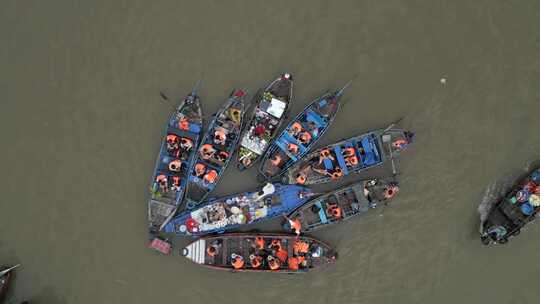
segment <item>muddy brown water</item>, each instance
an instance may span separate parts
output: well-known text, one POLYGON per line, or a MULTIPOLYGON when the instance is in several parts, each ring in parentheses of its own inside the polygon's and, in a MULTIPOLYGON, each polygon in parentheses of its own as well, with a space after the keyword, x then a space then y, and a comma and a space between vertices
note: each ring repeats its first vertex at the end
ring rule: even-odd
MULTIPOLYGON (((335 303, 538 303, 540 225, 534 224, 506 246, 487 248, 479 242, 477 208, 490 184, 522 169, 531 161, 540 158, 540 35, 540 1, 228 1, 7 1, 0 2, 1 177, 0 263, 21 263, 11 295, 14 304, 28 298, 34 303, 335 303), (178 256, 164 257, 146 249, 146 210, 149 182, 165 121, 175 103, 160 101, 159 90, 177 98, 187 93, 203 74, 201 95, 206 115, 216 111, 233 87, 246 87, 253 93, 282 71, 290 71, 296 78, 292 113, 327 89, 338 88, 358 73, 357 79, 345 92, 346 105, 320 145, 383 126, 403 116, 402 126, 416 131, 416 142, 398 161, 402 189, 393 205, 356 220, 313 234, 336 247, 341 254, 337 264, 303 276, 241 275, 203 269, 178 256)), ((241 173, 231 166, 215 194, 221 195, 257 187, 254 169, 241 173)), ((280 221, 275 221, 258 229, 278 229, 280 221)))

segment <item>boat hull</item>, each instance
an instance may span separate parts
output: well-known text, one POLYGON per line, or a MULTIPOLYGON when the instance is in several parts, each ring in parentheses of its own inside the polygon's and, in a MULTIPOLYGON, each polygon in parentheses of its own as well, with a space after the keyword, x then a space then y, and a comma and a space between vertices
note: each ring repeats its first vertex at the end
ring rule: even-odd
POLYGON ((327 244, 309 237, 284 234, 234 233, 215 236, 209 236, 198 239, 184 248, 182 254, 189 260, 195 263, 209 268, 237 272, 260 272, 283 273, 305 273, 312 270, 335 262, 337 258, 337 252, 327 244), (232 257, 241 256, 245 261, 244 266, 235 269, 232 264, 232 257), (274 258, 279 259, 279 267, 274 270, 269 269, 269 261, 274 258), (259 256, 263 262, 260 266, 254 268, 250 258, 259 256), (303 261, 298 268, 292 266, 292 259, 302 259, 303 261), (257 237, 261 238, 265 244, 261 247, 257 247, 254 243, 257 237), (212 256, 207 252, 211 246, 216 250, 212 256), (305 244, 307 248, 301 249, 300 243, 305 244))

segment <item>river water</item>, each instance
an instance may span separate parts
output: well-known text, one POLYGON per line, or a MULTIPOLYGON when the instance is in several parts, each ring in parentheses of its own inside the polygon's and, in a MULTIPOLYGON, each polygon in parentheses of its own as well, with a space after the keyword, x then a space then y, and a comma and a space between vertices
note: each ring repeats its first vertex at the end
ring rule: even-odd
MULTIPOLYGON (((1 180, 0 263, 21 263, 11 295, 14 304, 28 298, 33 303, 225 303, 538 303, 540 225, 534 224, 506 246, 484 247, 478 239, 478 207, 490 186, 508 175, 523 171, 530 162, 540 158, 540 34, 540 1, 520 1, 262 1, 5 1, 0 1, 0 132, 2 140, 0 155, 1 180), (146 249, 146 206, 150 179, 165 122, 176 103, 159 99, 159 90, 178 100, 202 77, 201 97, 206 115, 215 112, 233 87, 246 87, 252 93, 282 71, 289 71, 296 77, 293 114, 325 90, 339 87, 357 75, 344 97, 346 104, 320 145, 380 127, 404 116, 400 126, 416 131, 416 142, 398 161, 401 190, 393 205, 360 219, 313 234, 336 247, 341 256, 335 265, 301 276, 226 273, 202 268, 177 255, 168 258, 146 249)), ((241 173, 231 166, 215 193, 223 195, 257 187, 254 169, 241 173)))

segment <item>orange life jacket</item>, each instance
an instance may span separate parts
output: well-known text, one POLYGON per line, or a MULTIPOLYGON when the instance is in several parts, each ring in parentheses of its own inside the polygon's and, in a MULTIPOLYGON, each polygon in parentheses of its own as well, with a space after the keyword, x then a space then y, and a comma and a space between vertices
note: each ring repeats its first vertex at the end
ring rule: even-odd
POLYGON ((346 147, 343 151, 343 156, 348 157, 355 156, 355 149, 351 147, 347 148, 346 147))
POLYGON ((273 249, 280 250, 282 249, 281 242, 279 239, 273 239, 271 243, 271 246, 273 249))
POLYGON ((343 175, 342 171, 340 170, 342 169, 337 168, 331 175, 331 179, 334 180, 339 180, 343 175))
POLYGON ((196 176, 200 177, 205 173, 206 167, 205 165, 201 163, 197 163, 195 166, 195 170, 196 176))
POLYGON ((294 122, 291 127, 291 131, 295 134, 299 133, 302 129, 302 127, 300 123, 298 122, 294 122))
POLYGON ((264 238, 259 236, 258 235, 255 239, 255 244, 257 249, 263 249, 265 244, 264 238))
POLYGON ((350 166, 354 166, 358 165, 358 158, 355 156, 350 156, 345 159, 346 163, 346 165, 350 166))
POLYGON ((329 157, 331 154, 330 155, 330 150, 328 149, 324 149, 320 151, 320 157, 325 158, 329 157))
POLYGON ((287 262, 290 270, 298 270, 299 268, 299 262, 298 258, 294 257, 289 257, 287 262))
POLYGON ((256 256, 252 255, 250 258, 250 263, 252 267, 253 268, 257 268, 261 266, 263 261, 263 258, 260 256, 256 256))
POLYGON ((235 269, 239 269, 243 267, 244 265, 244 261, 243 257, 237 255, 232 261, 232 265, 235 269))
POLYGON ((174 143, 178 142, 178 136, 173 134, 170 134, 166 136, 166 141, 171 144, 174 143))
POLYGON ((212 169, 207 173, 205 174, 203 178, 206 182, 210 183, 214 183, 218 175, 216 171, 212 169))
POLYGON ((305 184, 307 178, 305 173, 298 173, 297 177, 296 178, 296 183, 301 185, 305 184))
POLYGON ((207 248, 206 252, 209 256, 214 257, 217 253, 217 248, 215 246, 211 246, 207 248))
POLYGON ((307 253, 309 250, 309 244, 305 242, 303 242, 299 240, 295 240, 293 247, 294 253, 296 254, 303 253, 307 253))
POLYGON ((294 154, 297 154, 299 150, 299 149, 298 145, 291 143, 289 143, 288 146, 288 151, 294 154))
POLYGON ((276 252, 277 259, 278 258, 282 263, 286 262, 288 255, 287 251, 282 249, 281 249, 276 252))
POLYGON ((271 256, 268 256, 268 263, 271 270, 278 270, 280 267, 281 266, 279 261, 278 259, 271 256))
POLYGON ((308 132, 302 132, 299 137, 300 142, 304 144, 306 144, 310 142, 312 138, 311 134, 308 132))
POLYGON ((292 220, 289 220, 289 225, 290 223, 291 228, 296 234, 300 234, 301 228, 301 221, 297 218, 296 218, 292 220))

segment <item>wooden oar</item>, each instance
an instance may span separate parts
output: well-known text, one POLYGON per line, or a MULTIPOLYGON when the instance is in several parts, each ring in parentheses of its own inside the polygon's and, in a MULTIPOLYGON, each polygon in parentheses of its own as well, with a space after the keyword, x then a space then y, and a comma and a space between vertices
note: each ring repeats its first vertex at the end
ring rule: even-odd
POLYGON ((2 277, 14 269, 20 266, 20 264, 18 264, 14 266, 9 268, 2 271, 0 271, 0 277, 2 277))

